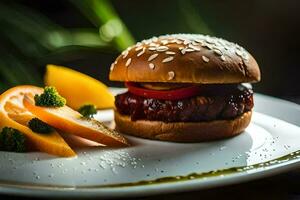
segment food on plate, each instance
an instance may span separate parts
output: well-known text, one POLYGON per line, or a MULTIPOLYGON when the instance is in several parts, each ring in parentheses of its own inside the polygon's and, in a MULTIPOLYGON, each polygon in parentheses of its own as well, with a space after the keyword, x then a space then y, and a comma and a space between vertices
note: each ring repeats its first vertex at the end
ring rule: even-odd
MULTIPOLYGON (((44 91, 41 88, 33 86, 18 86, 10 89, 0 95, 0 130, 5 131, 7 126, 11 130, 16 130, 22 134, 26 137, 26 149, 37 149, 43 152, 55 155, 64 157, 68 157, 75 156, 76 154, 56 131, 47 134, 43 134, 37 133, 31 130, 28 126, 29 121, 37 117, 26 109, 23 104, 23 99, 25 95, 29 95, 33 97, 36 94, 40 94, 44 91)), ((9 131, 12 133, 17 131, 9 131)))
POLYGON ((2 151, 21 152, 25 152, 26 150, 26 137, 19 131, 15 129, 7 127, 4 127, 0 133, 0 150, 2 151))
MULTIPOLYGON (((54 107, 50 105, 51 107, 37 106, 35 101, 36 97, 35 97, 30 94, 25 94, 23 101, 25 108, 38 117, 39 119, 57 129, 66 133, 71 134, 100 143, 105 145, 112 146, 128 146, 129 144, 125 138, 117 132, 112 130, 108 128, 100 122, 96 120, 84 117, 78 112, 67 106, 58 107, 54 107)), ((46 94, 48 88, 45 88, 44 93, 39 95, 41 97, 46 94)), ((49 94, 56 95, 55 93, 51 93, 49 94)), ((51 96, 48 98, 53 99, 51 96)))
POLYGON ((85 105, 79 108, 78 112, 83 116, 89 118, 93 118, 93 116, 97 113, 97 109, 95 105, 90 104, 86 104, 88 105, 85 105))
POLYGON ((35 86, 24 85, 15 87, 8 90, 0 95, 0 151, 12 151, 21 152, 29 150, 39 150, 51 154, 66 157, 76 156, 76 154, 67 143, 64 138, 73 145, 93 145, 128 146, 129 144, 126 139, 115 131, 109 129, 100 122, 90 118, 96 110, 94 105, 88 105, 81 110, 87 115, 85 116, 65 105, 67 101, 56 91, 55 87, 49 86, 43 89, 35 86), (75 136, 67 136, 71 134, 75 136), (90 142, 84 139, 90 140, 90 142))
POLYGON ((45 84, 49 86, 53 86, 56 88, 60 95, 67 99, 67 105, 76 110, 77 110, 84 105, 91 104, 95 105, 99 109, 109 108, 113 108, 114 104, 114 97, 108 90, 107 86, 101 82, 91 77, 71 69, 65 67, 52 65, 47 65, 47 71, 45 77, 45 84))
POLYGON ((115 115, 116 129, 123 133, 145 138, 181 142, 197 142, 227 138, 241 133, 250 123, 253 105, 253 91, 249 86, 242 83, 251 83, 260 81, 260 71, 257 62, 245 49, 238 45, 219 38, 197 34, 178 34, 156 37, 140 42, 124 51, 110 67, 110 80, 117 81, 123 81, 128 89, 125 93, 117 95, 115 99, 115 115))

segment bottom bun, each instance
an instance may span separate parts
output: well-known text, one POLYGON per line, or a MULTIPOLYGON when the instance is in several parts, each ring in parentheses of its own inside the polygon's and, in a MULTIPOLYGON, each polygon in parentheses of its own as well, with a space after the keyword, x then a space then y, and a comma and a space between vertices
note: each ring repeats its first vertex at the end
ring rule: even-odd
POLYGON ((160 121, 139 120, 135 121, 131 121, 130 116, 122 115, 115 110, 115 117, 116 129, 122 133, 139 137, 150 139, 167 141, 180 142, 198 142, 214 140, 226 138, 234 136, 239 134, 244 131, 249 124, 251 120, 252 111, 249 111, 238 117, 232 120, 216 120, 208 122, 177 122, 167 123, 160 121))

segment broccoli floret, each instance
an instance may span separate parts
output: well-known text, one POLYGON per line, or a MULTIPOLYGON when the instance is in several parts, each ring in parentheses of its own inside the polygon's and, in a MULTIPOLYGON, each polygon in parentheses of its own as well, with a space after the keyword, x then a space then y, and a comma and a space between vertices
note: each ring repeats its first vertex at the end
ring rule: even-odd
POLYGON ((34 132, 39 133, 50 133, 54 131, 53 127, 52 127, 44 122, 37 118, 32 118, 28 123, 29 128, 34 132))
POLYGON ((41 95, 35 95, 34 100, 35 98, 35 104, 36 106, 51 107, 63 107, 66 103, 66 99, 59 95, 59 94, 55 88, 56 87, 46 87, 45 86, 44 91, 41 95))
POLYGON ((78 112, 82 114, 80 115, 82 115, 87 118, 93 118, 93 114, 94 116, 97 112, 96 106, 91 104, 86 104, 88 105, 85 105, 79 108, 78 112))
POLYGON ((26 150, 26 138, 19 130, 12 128, 8 127, 4 127, 0 133, 0 150, 4 151, 19 152, 25 152, 26 150))

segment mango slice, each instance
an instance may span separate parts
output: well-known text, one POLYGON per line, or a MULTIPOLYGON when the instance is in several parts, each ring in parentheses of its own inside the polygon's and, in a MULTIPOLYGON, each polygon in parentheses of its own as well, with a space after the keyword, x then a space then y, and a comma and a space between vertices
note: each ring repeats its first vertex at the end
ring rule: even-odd
POLYGON ((47 65, 47 71, 45 77, 45 84, 49 86, 54 86, 61 95, 67 99, 67 105, 76 110, 77 110, 82 106, 88 104, 94 104, 98 109, 113 108, 114 106, 114 97, 109 91, 106 85, 99 81, 91 77, 71 69, 65 67, 52 65, 47 65))

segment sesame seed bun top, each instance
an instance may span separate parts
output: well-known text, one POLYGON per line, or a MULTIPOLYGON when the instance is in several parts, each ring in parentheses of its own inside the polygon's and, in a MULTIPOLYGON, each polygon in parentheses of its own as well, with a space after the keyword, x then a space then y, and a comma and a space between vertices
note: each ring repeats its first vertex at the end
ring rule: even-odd
POLYGON ((150 82, 190 83, 214 84, 223 83, 229 83, 256 82, 260 80, 260 71, 257 63, 253 57, 243 48, 238 45, 219 38, 197 34, 175 34, 156 37, 139 42, 135 45, 128 48, 121 54, 111 66, 109 79, 115 81, 150 82))

